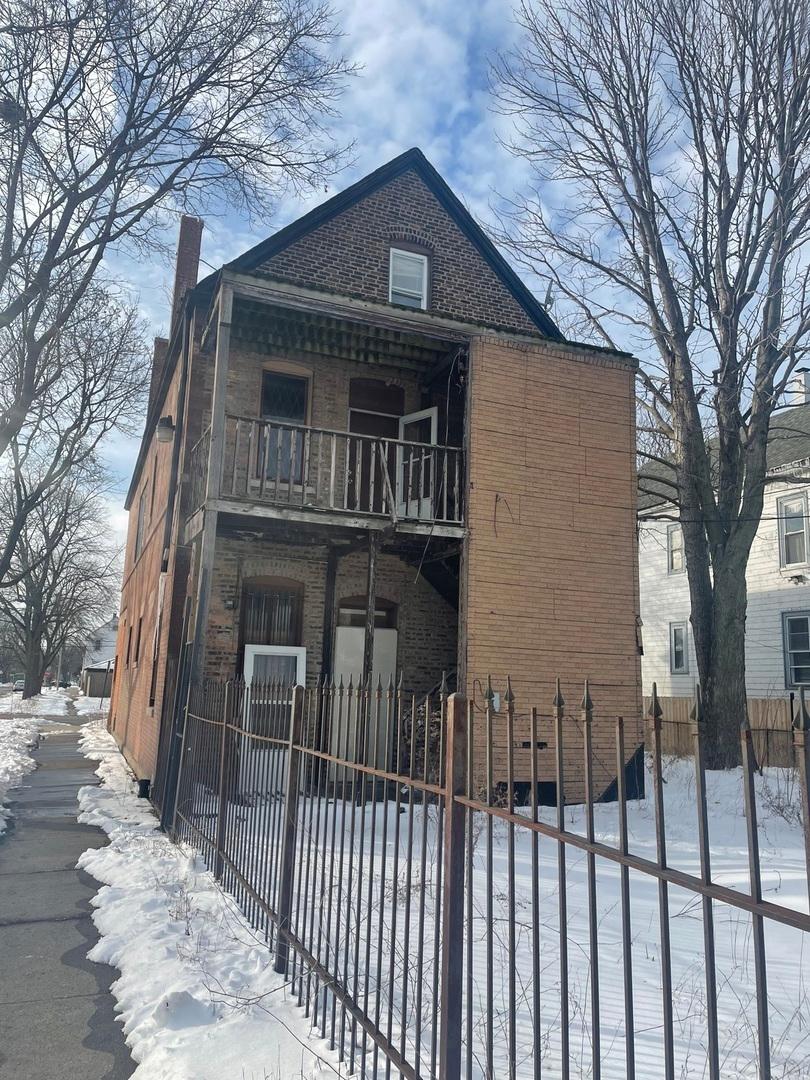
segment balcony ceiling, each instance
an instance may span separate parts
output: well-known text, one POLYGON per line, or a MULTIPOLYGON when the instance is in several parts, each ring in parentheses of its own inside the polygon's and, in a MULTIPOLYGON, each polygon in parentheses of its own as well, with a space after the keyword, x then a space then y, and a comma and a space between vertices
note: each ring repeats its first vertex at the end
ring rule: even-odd
POLYGON ((459 347, 461 340, 427 336, 418 330, 408 331, 374 323, 279 306, 242 297, 235 297, 231 332, 233 341, 271 352, 307 352, 372 364, 382 364, 408 368, 424 374, 443 365, 449 355, 459 347))

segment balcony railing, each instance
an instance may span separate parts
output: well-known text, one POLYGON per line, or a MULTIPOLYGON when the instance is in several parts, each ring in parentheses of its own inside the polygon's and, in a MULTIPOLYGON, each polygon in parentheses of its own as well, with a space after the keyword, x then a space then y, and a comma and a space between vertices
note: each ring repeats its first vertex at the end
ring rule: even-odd
MULTIPOLYGON (((462 490, 462 452, 460 448, 349 433, 244 417, 227 416, 220 491, 223 498, 345 514, 382 516, 394 520, 459 524, 463 521, 462 490)), ((190 475, 197 476, 195 453, 208 450, 205 436, 191 452, 190 475)))

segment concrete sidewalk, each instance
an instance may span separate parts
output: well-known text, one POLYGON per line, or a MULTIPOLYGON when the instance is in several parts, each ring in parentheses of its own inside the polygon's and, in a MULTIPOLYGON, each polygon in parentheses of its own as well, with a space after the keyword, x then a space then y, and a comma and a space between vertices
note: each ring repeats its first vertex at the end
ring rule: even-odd
POLYGON ((114 969, 88 961, 87 952, 99 938, 91 920, 90 900, 99 887, 94 879, 74 867, 79 856, 86 848, 103 846, 107 841, 103 831, 77 822, 77 791, 80 786, 97 783, 93 765, 77 752, 79 718, 58 718, 59 727, 44 739, 35 754, 38 766, 11 795, 9 828, 0 841, 0 1076, 5 1080, 115 1080, 129 1077, 135 1069, 114 1013, 114 1000, 108 988, 117 975, 114 969))

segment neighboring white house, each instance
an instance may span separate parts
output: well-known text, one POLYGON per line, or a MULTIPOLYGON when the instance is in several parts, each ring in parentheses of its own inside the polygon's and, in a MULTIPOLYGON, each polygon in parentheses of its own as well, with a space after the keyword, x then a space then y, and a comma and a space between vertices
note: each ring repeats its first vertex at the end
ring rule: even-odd
MULTIPOLYGON (((787 702, 800 685, 810 686, 810 451, 810 403, 780 412, 774 419, 768 453, 769 480, 766 490, 761 524, 753 543, 747 572, 748 602, 746 629, 746 684, 749 701, 787 702)), ((665 488, 641 478, 639 537, 640 596, 643 650, 642 665, 643 694, 648 695, 654 681, 662 698, 692 697, 697 679, 697 669, 690 621, 690 605, 680 525, 664 516, 677 517, 677 511, 661 499, 665 488)))
POLYGON ((114 614, 108 621, 91 633, 86 641, 82 664, 82 670, 99 666, 106 666, 106 661, 114 659, 116 647, 118 628, 118 615, 114 614))

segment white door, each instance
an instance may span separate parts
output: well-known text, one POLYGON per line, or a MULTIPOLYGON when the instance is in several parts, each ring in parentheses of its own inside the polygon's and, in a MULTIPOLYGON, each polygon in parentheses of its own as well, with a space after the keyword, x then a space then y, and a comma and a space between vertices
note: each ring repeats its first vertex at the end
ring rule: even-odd
POLYGON ((402 416, 399 421, 399 441, 423 445, 398 446, 397 463, 397 511, 399 516, 429 520, 433 518, 433 499, 436 467, 435 454, 431 448, 437 444, 438 408, 434 407, 402 416))
MULTIPOLYGON (((345 687, 350 679, 355 687, 361 680, 362 674, 365 634, 364 627, 340 626, 336 628, 335 649, 335 682, 339 684, 341 677, 345 687)), ((386 688, 390 679, 396 682, 397 630, 393 628, 377 627, 374 633, 372 671, 372 687, 376 689, 379 679, 386 688)), ((393 738, 393 731, 389 731, 386 744, 385 731, 369 734, 369 757, 376 757, 375 766, 379 768, 387 767, 390 759, 389 753, 393 738)), ((341 734, 334 732, 331 751, 337 757, 352 757, 354 742, 354 713, 341 734)), ((381 711, 381 723, 385 725, 384 702, 381 711)), ((373 717, 375 706, 371 705, 373 717)))
MULTIPOLYGON (((271 690, 263 691, 262 684, 279 681, 285 688, 305 684, 306 652, 304 648, 282 646, 246 645, 243 671, 246 688, 245 701, 245 730, 257 735, 286 738, 289 728, 289 705, 284 704, 289 698, 285 689, 284 700, 272 700, 271 690)), ((238 749, 239 765, 239 787, 242 795, 262 796, 282 793, 287 752, 280 746, 254 738, 240 736, 238 749)))

